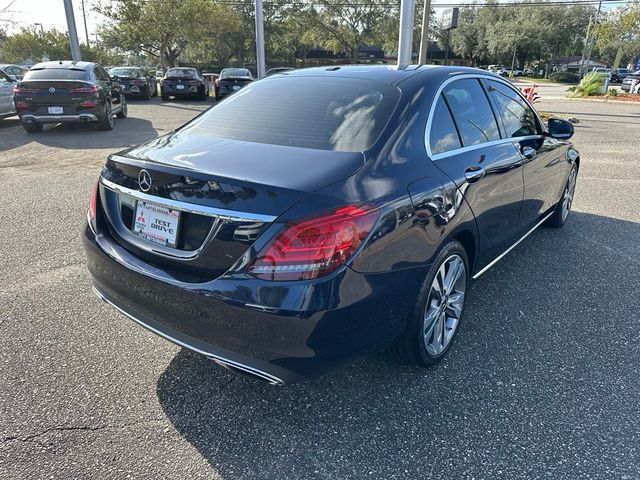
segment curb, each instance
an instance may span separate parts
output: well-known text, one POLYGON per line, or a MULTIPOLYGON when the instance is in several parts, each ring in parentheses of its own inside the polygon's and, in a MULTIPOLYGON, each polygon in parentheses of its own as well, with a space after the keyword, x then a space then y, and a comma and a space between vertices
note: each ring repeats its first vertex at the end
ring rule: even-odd
POLYGON ((586 101, 590 102, 609 103, 614 103, 630 105, 638 105, 640 108, 640 101, 631 101, 608 99, 599 99, 581 98, 577 98, 565 97, 562 99, 573 101, 586 101))

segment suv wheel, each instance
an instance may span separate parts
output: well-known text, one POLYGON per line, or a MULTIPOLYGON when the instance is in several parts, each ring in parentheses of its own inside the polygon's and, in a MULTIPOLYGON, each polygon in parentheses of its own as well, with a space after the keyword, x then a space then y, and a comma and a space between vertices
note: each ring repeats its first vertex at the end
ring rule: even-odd
POLYGON ((128 113, 128 108, 126 99, 124 95, 123 96, 122 94, 120 104, 121 102, 121 110, 115 115, 119 118, 126 118, 128 113))
POLYGON ((38 132, 42 132, 43 130, 43 123, 31 122, 29 123, 22 123, 22 125, 26 132, 33 133, 38 132))
POLYGON ((113 116, 111 107, 111 103, 108 99, 104 111, 103 115, 98 121, 98 128, 101 130, 113 130, 114 124, 113 116))

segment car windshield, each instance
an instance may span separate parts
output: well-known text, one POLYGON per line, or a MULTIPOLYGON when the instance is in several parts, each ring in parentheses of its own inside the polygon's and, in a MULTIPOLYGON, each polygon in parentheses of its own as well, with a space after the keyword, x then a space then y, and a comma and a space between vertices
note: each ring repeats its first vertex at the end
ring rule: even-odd
POLYGON ((44 69, 40 69, 34 70, 32 69, 25 73, 23 81, 34 80, 45 80, 49 79, 60 80, 82 80, 86 78, 87 72, 84 70, 78 69, 56 68, 48 68, 44 69))
POLYGON ((166 78, 197 78, 196 72, 194 69, 182 68, 173 68, 168 70, 166 74, 166 78))
POLYGON ((221 78, 230 77, 246 77, 251 76, 250 72, 246 69, 242 69, 238 68, 239 69, 226 69, 221 72, 221 78))
POLYGON ((399 91, 392 86, 369 80, 349 78, 340 78, 283 76, 252 83, 186 126, 184 130, 212 137, 304 148, 350 152, 364 151, 371 147, 380 135, 388 121, 398 101, 399 91))
POLYGON ((121 67, 116 68, 112 68, 109 72, 110 76, 131 77, 137 77, 141 75, 140 70, 135 68, 121 67))

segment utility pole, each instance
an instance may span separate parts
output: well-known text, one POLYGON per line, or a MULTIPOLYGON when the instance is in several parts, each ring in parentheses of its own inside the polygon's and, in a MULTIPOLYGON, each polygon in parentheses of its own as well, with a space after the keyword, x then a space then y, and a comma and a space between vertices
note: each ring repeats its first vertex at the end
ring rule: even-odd
MULTIPOLYGON (((587 32, 585 42, 585 47, 583 51, 579 72, 580 78, 585 74, 584 69, 588 70, 590 62, 593 45, 595 38, 592 40, 590 35, 591 23, 591 18, 588 25, 587 32)), ((597 23, 598 23, 602 5, 602 0, 600 0, 598 5, 598 9, 596 14, 594 23, 594 27, 597 27, 597 23)))
POLYGON ((85 9, 85 0, 81 0, 81 5, 83 17, 86 40, 86 44, 88 48, 90 45, 87 24, 85 9))
POLYGON ((263 3, 262 0, 255 0, 255 12, 256 34, 256 64, 258 79, 263 78, 265 74, 265 56, 264 33, 263 3))
POLYGON ((72 60, 75 61, 81 61, 81 53, 77 33, 74 14, 72 0, 64 0, 64 4, 66 15, 71 48, 72 60))
POLYGON ((418 65, 425 65, 427 60, 428 38, 429 29, 429 25, 431 6, 431 0, 424 0, 423 14, 422 23, 421 40, 420 47, 419 58, 418 65))
POLYGON ((398 54, 397 66, 398 70, 404 69, 411 64, 414 18, 415 0, 401 0, 400 15, 398 54))

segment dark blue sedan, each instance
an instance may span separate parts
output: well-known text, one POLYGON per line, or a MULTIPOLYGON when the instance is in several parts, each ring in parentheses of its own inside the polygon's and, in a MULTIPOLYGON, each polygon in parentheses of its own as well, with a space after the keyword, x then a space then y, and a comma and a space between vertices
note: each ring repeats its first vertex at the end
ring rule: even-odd
POLYGON ((109 157, 93 192, 83 236, 95 293, 134 321, 172 342, 200 353, 219 364, 276 384, 298 381, 326 372, 388 347, 409 365, 428 366, 441 360, 451 346, 464 313, 466 296, 471 283, 541 224, 562 227, 570 211, 580 159, 568 140, 574 132, 571 124, 555 118, 545 124, 524 97, 508 81, 485 71, 456 67, 412 67, 402 70, 380 66, 303 69, 255 82, 173 132, 109 157))

